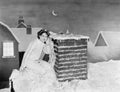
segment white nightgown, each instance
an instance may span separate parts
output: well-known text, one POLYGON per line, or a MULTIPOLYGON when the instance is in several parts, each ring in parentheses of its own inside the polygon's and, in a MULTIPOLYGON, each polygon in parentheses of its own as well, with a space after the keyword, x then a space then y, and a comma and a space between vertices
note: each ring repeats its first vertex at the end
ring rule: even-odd
POLYGON ((46 62, 41 59, 40 58, 41 55, 43 50, 45 50, 45 52, 47 52, 51 53, 49 48, 49 50, 46 49, 48 49, 46 45, 47 44, 42 43, 39 39, 36 39, 32 42, 31 42, 26 51, 24 55, 23 60, 21 65, 20 70, 13 70, 12 75, 11 73, 10 80, 14 81, 13 82, 13 86, 15 90, 15 92, 54 92, 54 91, 53 87, 56 86, 57 81, 56 78, 55 73, 53 68, 53 62, 51 60, 53 60, 51 56, 50 55, 50 62, 52 62, 52 63, 46 62))

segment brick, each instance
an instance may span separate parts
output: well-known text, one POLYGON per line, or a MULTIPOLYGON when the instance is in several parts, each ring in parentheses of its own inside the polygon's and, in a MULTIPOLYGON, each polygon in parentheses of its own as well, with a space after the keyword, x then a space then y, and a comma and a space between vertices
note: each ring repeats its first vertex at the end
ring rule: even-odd
POLYGON ((88 45, 87 44, 88 39, 81 39, 81 43, 84 44, 88 45))
POLYGON ((79 54, 74 53, 70 55, 66 54, 68 55, 61 55, 57 54, 56 57, 56 58, 60 59, 58 58, 70 58, 74 57, 77 58, 78 57, 79 58, 85 56, 87 56, 87 53, 79 54))
POLYGON ((88 39, 84 38, 79 38, 81 39, 55 39, 54 46, 54 51, 56 54, 56 60, 55 64, 54 69, 56 73, 56 75, 59 81, 63 81, 77 79, 87 79, 87 43, 88 39))
POLYGON ((88 39, 77 39, 79 40, 74 39, 70 39, 60 40, 56 40, 56 38, 54 44, 58 46, 69 46, 76 45, 87 44, 88 39))
MULTIPOLYGON (((66 59, 62 59, 64 60, 56 58, 56 62, 79 62, 77 61, 81 62, 80 58, 78 56, 77 58, 68 60, 66 59)), ((83 59, 84 59, 84 58, 83 57, 83 59)), ((87 59, 87 58, 86 57, 86 59, 87 59)), ((83 62, 83 61, 82 60, 82 62, 83 62)))
POLYGON ((58 70, 62 70, 75 69, 86 68, 87 67, 87 63, 86 65, 76 66, 72 66, 64 67, 60 68, 62 67, 56 67, 56 66, 54 67, 58 70))
POLYGON ((63 78, 71 77, 84 76, 87 74, 85 73, 81 74, 77 73, 76 75, 75 73, 71 75, 63 75, 65 76, 58 75, 57 78, 62 78, 65 77, 63 78))
POLYGON ((59 64, 54 63, 60 67, 63 66, 67 66, 72 67, 76 65, 82 66, 83 64, 87 64, 85 63, 82 64, 81 62, 77 63, 73 63, 75 64, 71 63, 62 63, 64 64, 57 63, 59 64))
POLYGON ((77 46, 68 46, 60 47, 62 46, 58 47, 54 46, 55 49, 59 51, 63 50, 67 51, 72 50, 76 50, 87 49, 87 45, 81 45, 77 46))
POLYGON ((75 39, 67 39, 65 40, 57 40, 55 43, 56 45, 61 46, 71 46, 75 43, 74 40, 75 39))
POLYGON ((63 82, 68 81, 68 82, 74 80, 86 80, 88 78, 84 77, 83 78, 81 77, 77 78, 73 78, 63 79, 58 79, 59 82, 63 82))
MULTIPOLYGON (((59 52, 55 50, 55 53, 60 54, 64 54, 77 53, 81 53, 81 51, 79 50, 76 51, 76 50, 62 51, 59 51, 59 52)), ((84 50, 84 52, 85 52, 85 51, 84 50)))
POLYGON ((57 75, 63 74, 74 73, 72 72, 77 73, 86 72, 86 68, 80 68, 82 69, 77 69, 73 70, 71 69, 64 71, 66 70, 62 71, 64 70, 60 71, 56 69, 56 70, 59 74, 57 75), (71 70, 72 70, 72 71, 71 72, 71 70))

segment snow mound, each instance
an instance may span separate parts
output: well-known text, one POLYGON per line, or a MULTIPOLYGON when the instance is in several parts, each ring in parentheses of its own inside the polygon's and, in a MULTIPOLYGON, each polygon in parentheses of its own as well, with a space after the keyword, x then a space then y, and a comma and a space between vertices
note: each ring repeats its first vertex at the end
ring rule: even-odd
POLYGON ((88 79, 86 80, 76 80, 69 82, 64 83, 62 86, 62 91, 59 92, 108 92, 106 91, 111 92, 119 92, 120 88, 120 61, 109 60, 111 61, 96 63, 89 63, 88 66, 88 79))
POLYGON ((111 61, 97 63, 93 64, 89 64, 88 75, 89 79, 87 80, 89 80, 89 84, 90 84, 92 88, 102 89, 106 90, 104 89, 108 90, 109 88, 109 92, 117 92, 115 91, 111 91, 117 89, 119 89, 120 91, 120 61, 109 60, 111 61))
POLYGON ((1 89, 0 92, 9 92, 9 89, 7 88, 3 88, 5 89, 1 89))
POLYGON ((120 61, 109 60, 111 61, 97 63, 93 64, 89 64, 89 68, 88 71, 89 69, 88 74, 90 75, 88 75, 90 80, 102 80, 107 81, 111 80, 115 81, 120 84, 120 82, 117 80, 120 79, 120 61))
MULTIPOLYGON (((86 80, 74 80, 70 82, 66 81, 67 82, 61 82, 56 85, 56 84, 53 86, 46 86, 44 85, 48 82, 42 84, 41 86, 45 86, 42 88, 45 88, 44 92, 119 92, 120 88, 120 61, 115 60, 111 60, 109 61, 102 62, 96 63, 88 63, 88 79, 86 80)), ((6 88, 5 90, 7 91, 3 91, 1 90, 0 92, 8 92, 6 88)), ((40 88, 39 86, 38 89, 40 88)), ((49 80, 48 81, 49 83, 49 80)))

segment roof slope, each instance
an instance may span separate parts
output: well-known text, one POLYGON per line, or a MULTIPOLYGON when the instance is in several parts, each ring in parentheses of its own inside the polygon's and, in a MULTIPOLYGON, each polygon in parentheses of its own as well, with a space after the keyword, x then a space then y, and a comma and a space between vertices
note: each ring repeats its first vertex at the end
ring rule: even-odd
POLYGON ((95 44, 95 46, 107 46, 107 44, 104 38, 101 33, 98 35, 98 36, 97 40, 95 44))
POLYGON ((11 33, 18 43, 19 43, 19 39, 17 37, 13 32, 11 28, 4 23, 0 21, 0 25, 2 25, 8 29, 10 33, 11 33))
POLYGON ((18 28, 27 28, 27 25, 25 23, 21 22, 17 27, 18 28))
POLYGON ((19 47, 19 51, 25 51, 27 48, 30 42, 36 38, 37 36, 37 32, 40 31, 41 28, 32 28, 32 34, 26 34, 26 28, 11 28, 13 33, 17 36, 20 42, 19 47))
POLYGON ((113 46, 118 45, 120 44, 120 32, 118 31, 100 31, 97 38, 96 39, 95 44, 96 44, 100 35, 102 35, 103 39, 104 39, 108 46, 110 46, 115 45, 113 46))

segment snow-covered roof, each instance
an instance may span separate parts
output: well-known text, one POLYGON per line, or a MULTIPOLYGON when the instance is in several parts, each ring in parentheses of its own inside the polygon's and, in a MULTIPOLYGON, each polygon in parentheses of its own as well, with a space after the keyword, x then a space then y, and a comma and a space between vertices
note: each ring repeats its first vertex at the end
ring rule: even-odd
POLYGON ((20 42, 18 38, 14 33, 9 26, 4 23, 0 21, 0 25, 2 25, 8 29, 13 36, 17 41, 19 43, 20 42))
POLYGON ((98 34, 98 35, 94 44, 96 44, 100 35, 102 35, 103 38, 107 44, 107 46, 113 45, 117 45, 120 44, 120 32, 118 31, 100 31, 98 34))
MULTIPOLYGON (((86 80, 74 80, 69 82, 69 81, 63 82, 59 82, 58 81, 57 86, 53 86, 49 87, 49 86, 44 86, 46 87, 42 90, 46 89, 54 92, 119 92, 120 90, 120 60, 112 60, 108 61, 105 61, 97 63, 88 63, 89 67, 88 72, 88 79, 86 80), (62 87, 60 86, 58 85, 62 85, 62 87)), ((49 78, 49 75, 53 75, 55 73, 53 72, 48 72, 48 76, 44 78, 44 75, 39 77, 44 79, 42 81, 44 80, 46 81, 47 79, 46 85, 48 85, 50 83, 52 84, 54 80, 51 81, 49 78)), ((17 83, 22 84, 22 87, 17 90, 20 90, 18 91, 25 90, 24 86, 26 85, 26 81, 24 82, 25 81, 20 81, 17 83)), ((9 89, 11 88, 3 88, 5 89, 1 89, 0 92, 9 92, 9 89)), ((41 79, 40 81, 41 85, 44 85, 44 82, 41 82, 41 79)), ((37 88, 38 86, 36 88, 38 92, 39 92, 40 88, 37 88)), ((31 83, 31 81, 28 81, 28 83, 31 83)), ((18 85, 13 84, 17 87, 18 85)), ((32 86, 34 87, 34 83, 32 86)), ((18 73, 14 72, 15 73, 17 74, 18 73)), ((16 71, 18 72, 17 69, 16 71)), ((17 79, 19 79, 18 77, 17 79)), ((46 70, 46 67, 45 68, 46 70)))
POLYGON ((26 32, 26 28, 11 28, 12 32, 16 35, 19 40, 19 51, 25 51, 27 48, 30 42, 36 38, 37 36, 37 32, 40 31, 41 28, 32 28, 32 34, 27 34, 26 32))

